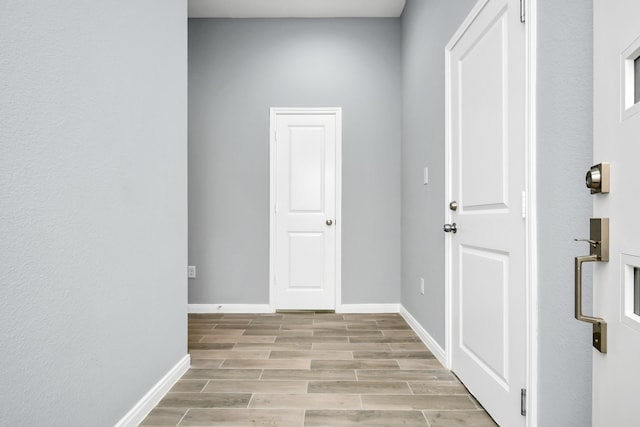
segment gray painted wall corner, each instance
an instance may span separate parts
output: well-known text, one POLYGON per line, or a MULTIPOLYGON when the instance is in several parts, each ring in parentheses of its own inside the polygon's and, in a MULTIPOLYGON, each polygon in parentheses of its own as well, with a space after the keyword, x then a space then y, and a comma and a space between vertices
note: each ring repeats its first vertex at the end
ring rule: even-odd
POLYGON ((473 0, 458 1, 436 0, 432 1, 408 0, 402 18, 403 107, 402 182, 402 304, 444 349, 445 345, 444 234, 441 227, 444 222, 445 158, 445 97, 444 48, 475 3, 473 0), (429 167, 429 185, 423 185, 423 170, 425 166, 429 167), (425 296, 419 293, 419 280, 422 276, 425 280, 425 296))
MULTIPOLYGON (((592 355, 590 326, 573 319, 573 257, 584 254, 586 249, 572 238, 588 236, 588 221, 592 211, 592 198, 583 183, 584 174, 593 161, 593 94, 592 90, 593 72, 593 1, 574 0, 559 2, 551 0, 538 0, 538 53, 537 169, 538 207, 539 357, 539 425, 591 425, 591 369, 592 355)), ((591 306, 591 295, 589 286, 583 307, 591 306)))

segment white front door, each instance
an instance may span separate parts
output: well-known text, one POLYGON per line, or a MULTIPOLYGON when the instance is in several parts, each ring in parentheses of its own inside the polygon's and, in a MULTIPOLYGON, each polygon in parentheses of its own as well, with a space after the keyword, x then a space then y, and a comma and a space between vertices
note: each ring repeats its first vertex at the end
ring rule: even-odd
POLYGON ((593 315, 604 319, 607 324, 607 354, 593 350, 593 427, 614 426, 627 427, 640 425, 640 235, 638 184, 640 180, 640 36, 640 2, 636 0, 594 1, 594 163, 609 162, 611 173, 610 194, 594 194, 594 217, 609 218, 610 228, 609 262, 595 262, 593 284, 593 315))
POLYGON ((527 423, 521 407, 521 391, 526 388, 527 359, 526 296, 526 222, 523 204, 525 185, 525 145, 526 99, 525 26, 520 20, 520 0, 488 0, 478 4, 447 47, 448 149, 448 202, 455 201, 457 208, 448 207, 449 233, 445 236, 449 241, 448 264, 450 291, 450 336, 451 368, 492 417, 502 426, 522 426, 527 423))
POLYGON ((276 310, 334 310, 336 306, 336 287, 339 282, 339 204, 341 120, 341 109, 305 109, 295 110, 271 109, 271 199, 272 203, 271 226, 271 258, 272 282, 271 303, 276 310))

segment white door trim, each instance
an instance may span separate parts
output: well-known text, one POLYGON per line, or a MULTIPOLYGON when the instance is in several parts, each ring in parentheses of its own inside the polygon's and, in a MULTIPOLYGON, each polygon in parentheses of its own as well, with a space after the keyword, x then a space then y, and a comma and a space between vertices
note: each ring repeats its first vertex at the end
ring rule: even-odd
POLYGON ((525 260, 526 264, 527 330, 527 344, 528 348, 527 359, 527 423, 529 427, 536 427, 538 423, 538 326, 539 322, 538 299, 538 285, 537 196, 537 63, 537 6, 538 0, 527 0, 525 12, 527 17, 526 30, 526 59, 527 63, 526 116, 526 146, 525 150, 526 162, 526 213, 527 217, 526 254, 525 260))
MULTIPOLYGON (((527 71, 526 82, 526 115, 525 122, 526 130, 525 153, 526 158, 525 187, 525 210, 527 219, 526 230, 526 277, 527 341, 527 426, 534 427, 538 424, 538 303, 537 216, 536 178, 537 104, 536 90, 537 78, 537 51, 537 0, 527 0, 525 4, 526 30, 526 67, 527 71)), ((490 0, 479 0, 445 48, 445 196, 444 205, 446 223, 451 222, 451 212, 448 205, 452 199, 451 178, 451 126, 450 105, 451 87, 449 62, 452 50, 490 0)), ((444 351, 446 368, 450 369, 452 364, 452 305, 451 239, 445 239, 445 347, 444 351)))
POLYGON ((295 114, 302 115, 330 114, 336 116, 336 149, 335 204, 336 212, 334 224, 335 230, 335 240, 336 244, 335 253, 335 308, 337 312, 341 307, 341 241, 342 219, 341 213, 342 185, 342 107, 312 108, 287 108, 271 107, 270 112, 270 126, 269 139, 270 161, 270 183, 269 222, 270 232, 269 255, 269 302, 272 312, 276 309, 275 305, 276 237, 276 221, 275 212, 276 190, 276 143, 275 136, 277 115, 295 114))

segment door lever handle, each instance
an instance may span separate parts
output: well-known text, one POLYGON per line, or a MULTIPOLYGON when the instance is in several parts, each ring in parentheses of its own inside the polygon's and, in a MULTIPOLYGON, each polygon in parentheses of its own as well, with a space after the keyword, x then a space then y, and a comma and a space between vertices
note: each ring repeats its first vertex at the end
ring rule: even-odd
POLYGON ((588 239, 584 239, 574 238, 574 241, 582 241, 587 242, 594 248, 596 248, 599 242, 599 241, 588 239))

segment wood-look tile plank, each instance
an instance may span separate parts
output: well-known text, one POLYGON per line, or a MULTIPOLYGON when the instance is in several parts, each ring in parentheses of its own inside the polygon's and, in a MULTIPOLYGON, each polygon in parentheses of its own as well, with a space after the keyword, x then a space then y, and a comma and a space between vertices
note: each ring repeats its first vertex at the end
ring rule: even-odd
POLYGON ((243 332, 243 336, 265 336, 288 337, 302 337, 306 336, 310 337, 313 336, 313 330, 287 330, 265 329, 248 329, 243 332))
POLYGON ((205 335, 201 335, 189 334, 188 339, 188 343, 196 343, 201 341, 205 335))
POLYGON ((224 360, 220 359, 202 359, 191 356, 191 368, 204 369, 214 369, 219 368, 224 360))
POLYGON ((417 337, 416 333, 412 330, 411 329, 405 330, 390 330, 380 329, 381 333, 385 336, 402 337, 417 337))
POLYGON ((197 426, 216 427, 299 427, 303 425, 304 419, 304 410, 297 409, 293 410, 275 410, 253 409, 242 410, 234 409, 191 409, 187 413, 179 425, 179 427, 193 427, 197 426))
POLYGON ((238 343, 232 348, 235 350, 260 350, 267 351, 282 350, 293 351, 308 350, 312 350, 312 343, 297 343, 294 342, 290 343, 238 343))
POLYGON ((208 392, 246 393, 291 394, 302 394, 307 392, 308 381, 258 380, 254 381, 244 380, 217 380, 215 381, 210 381, 203 391, 208 392))
POLYGON ((194 393, 198 392, 202 392, 209 380, 192 380, 180 379, 170 390, 169 392, 190 392, 194 393))
POLYGON ((309 381, 308 390, 309 393, 340 393, 363 394, 397 394, 406 395, 411 394, 411 390, 406 382, 391 382, 369 381, 309 381))
POLYGON ((243 334, 245 330, 239 329, 219 329, 213 328, 211 329, 200 329, 194 330, 194 333, 201 335, 210 336, 239 336, 243 334))
POLYGON ((221 366, 222 369, 311 369, 311 360, 304 360, 300 359, 296 360, 288 359, 279 359, 228 359, 223 362, 221 366))
POLYGON ((399 314, 395 313, 359 313, 355 314, 343 314, 344 319, 349 321, 356 320, 374 321, 381 320, 385 320, 394 319, 398 320, 403 319, 399 314))
POLYGON ((315 322, 313 318, 289 318, 285 321, 281 319, 257 319, 252 321, 251 324, 253 326, 265 325, 267 326, 274 325, 279 327, 283 326, 302 325, 311 325, 315 322))
POLYGON ((298 408, 311 409, 362 409, 360 396, 352 394, 335 394, 254 394, 248 408, 261 409, 294 409, 298 408))
POLYGON ((155 407, 140 424, 140 426, 176 426, 184 416, 188 408, 161 408, 155 407))
POLYGON ((475 405, 468 396, 458 395, 412 395, 408 396, 402 395, 374 395, 362 395, 362 403, 364 409, 379 410, 410 410, 417 409, 424 410, 428 409, 445 410, 461 410, 476 409, 475 405))
POLYGON ((388 427, 393 426, 416 427, 428 427, 427 421, 421 411, 382 411, 350 410, 336 411, 338 410, 307 410, 304 422, 304 427, 361 427, 365 426, 369 427, 380 426, 388 427))
POLYGON ((193 350, 190 352, 194 357, 203 359, 207 358, 214 359, 268 359, 271 351, 259 351, 227 350, 193 350))
POLYGON ((333 320, 319 319, 314 319, 312 323, 313 326, 319 329, 346 329, 348 323, 344 321, 333 320))
POLYGON ((191 368, 183 375, 182 379, 239 379, 258 380, 262 373, 262 369, 195 369, 191 368))
POLYGON ((371 360, 362 359, 358 360, 311 360, 311 369, 324 369, 328 370, 339 369, 373 369, 371 370, 380 369, 399 369, 398 361, 394 360, 371 360))
POLYGON ((463 385, 456 381, 425 381, 421 382, 409 382, 409 386, 414 394, 439 394, 454 395, 458 394, 462 395, 466 395, 469 393, 463 385))
POLYGON ((372 336, 368 337, 358 336, 352 336, 348 338, 350 343, 402 343, 417 342, 421 342, 418 336, 372 336))
POLYGON ((246 408, 252 396, 250 393, 173 393, 169 392, 158 404, 158 407, 183 408, 246 408))
POLYGON ((310 344, 319 343, 348 343, 350 338, 346 337, 339 337, 335 336, 329 337, 305 336, 295 337, 286 337, 278 336, 274 342, 278 344, 291 343, 312 343, 310 344))
POLYGON ((197 343, 189 343, 188 348, 191 350, 219 350, 232 349, 235 344, 231 343, 206 342, 199 342, 197 343))
POLYGON ((418 381, 456 381, 455 377, 448 371, 444 370, 357 370, 358 379, 362 381, 418 381))
POLYGON ((230 343, 234 344, 255 343, 255 344, 262 343, 269 343, 273 344, 276 339, 276 335, 268 336, 226 336, 204 335, 200 342, 230 343))
POLYGON ((419 370, 423 369, 432 370, 444 370, 444 368, 441 364, 437 359, 433 358, 434 359, 398 359, 397 361, 401 369, 406 370, 419 370))
POLYGON ((352 352, 348 351, 316 351, 312 350, 306 351, 281 351, 272 351, 269 357, 271 359, 297 359, 320 360, 351 360, 354 358, 352 352))
POLYGON ((215 328, 216 330, 229 329, 243 329, 241 330, 247 329, 250 327, 249 322, 245 322, 247 323, 221 323, 216 325, 215 328))
POLYGON ((379 337, 383 336, 382 331, 378 330, 355 330, 329 329, 318 329, 313 331, 313 337, 355 337, 370 336, 379 337))
POLYGON ((390 345, 385 343, 312 343, 312 349, 315 350, 348 351, 367 351, 388 352, 392 351, 390 345))
POLYGON ((432 359, 436 357, 430 352, 428 351, 401 351, 381 352, 359 351, 353 351, 353 359, 409 359, 407 358, 416 359, 432 359))
POLYGON ((429 351, 423 343, 415 342, 413 343, 391 343, 390 346, 393 352, 394 351, 429 351))
POLYGON ((495 427, 499 426, 483 411, 478 410, 474 411, 424 411, 424 413, 429 422, 431 427, 495 427))
POLYGON ((200 325, 197 327, 190 327, 190 334, 195 335, 202 335, 213 334, 214 332, 214 327, 212 326, 206 326, 202 325, 201 327, 200 325))
POLYGON ((352 380, 356 381, 356 375, 354 370, 300 370, 286 369, 284 370, 265 370, 262 374, 261 379, 276 380, 274 379, 291 380, 323 380, 321 379, 330 380, 343 380, 347 381, 352 380))
POLYGON ((189 320, 196 319, 214 319, 223 318, 225 314, 219 313, 189 313, 188 318, 189 320))

